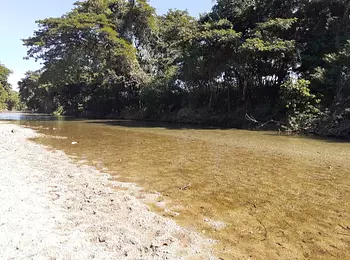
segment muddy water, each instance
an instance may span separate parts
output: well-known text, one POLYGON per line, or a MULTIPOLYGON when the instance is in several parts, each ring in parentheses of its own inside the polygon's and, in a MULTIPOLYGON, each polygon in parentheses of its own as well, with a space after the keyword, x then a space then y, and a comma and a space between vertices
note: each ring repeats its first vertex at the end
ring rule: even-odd
POLYGON ((350 144, 331 140, 321 140, 283 136, 268 132, 254 132, 235 130, 201 129, 171 125, 162 126, 122 121, 24 121, 20 123, 32 127, 49 136, 35 140, 50 147, 63 150, 78 160, 83 160, 100 168, 105 168, 119 180, 137 183, 149 192, 159 192, 162 196, 151 207, 161 214, 173 218, 184 226, 195 229, 202 233, 219 241, 217 247, 217 255, 223 259, 350 259, 350 144))

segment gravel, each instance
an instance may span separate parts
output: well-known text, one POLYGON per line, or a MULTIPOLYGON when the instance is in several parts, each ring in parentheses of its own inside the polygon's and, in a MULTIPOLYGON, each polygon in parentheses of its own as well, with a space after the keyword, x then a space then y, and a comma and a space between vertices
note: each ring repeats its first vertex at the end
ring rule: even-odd
POLYGON ((184 259, 216 259, 212 253, 212 246, 214 242, 190 230, 185 229, 176 224, 173 220, 162 217, 150 211, 146 205, 133 194, 141 189, 132 184, 115 182, 110 180, 110 176, 88 166, 75 164, 70 158, 60 151, 52 151, 27 139, 39 135, 30 129, 26 129, 14 124, 0 123, 0 259, 184 259))

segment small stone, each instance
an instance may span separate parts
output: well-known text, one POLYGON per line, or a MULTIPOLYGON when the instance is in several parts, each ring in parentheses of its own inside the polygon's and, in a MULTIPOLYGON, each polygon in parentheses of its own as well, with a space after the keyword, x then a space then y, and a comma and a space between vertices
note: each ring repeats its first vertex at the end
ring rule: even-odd
POLYGON ((102 237, 98 237, 98 241, 101 243, 102 243, 106 242, 106 238, 102 237))

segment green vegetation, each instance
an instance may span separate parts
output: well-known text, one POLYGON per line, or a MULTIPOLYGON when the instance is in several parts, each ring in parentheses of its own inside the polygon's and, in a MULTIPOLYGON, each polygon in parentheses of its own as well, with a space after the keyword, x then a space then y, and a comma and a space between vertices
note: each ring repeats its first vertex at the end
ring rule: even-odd
POLYGON ((162 16, 158 16, 146 0, 89 0, 76 3, 73 10, 59 18, 50 18, 38 21, 39 28, 32 36, 23 42, 29 48, 28 57, 43 60, 43 70, 28 73, 20 83, 21 99, 29 109, 44 112, 53 112, 84 116, 114 116, 239 127, 259 126, 266 122, 277 122, 286 129, 299 132, 310 132, 341 137, 350 137, 350 0, 217 0, 211 11, 197 19, 189 15, 186 11, 172 10, 162 16))
POLYGON ((11 73, 11 70, 10 70, 0 63, 0 111, 3 110, 20 110, 22 107, 19 96, 19 93, 12 90, 10 85, 8 81, 8 78, 11 73))

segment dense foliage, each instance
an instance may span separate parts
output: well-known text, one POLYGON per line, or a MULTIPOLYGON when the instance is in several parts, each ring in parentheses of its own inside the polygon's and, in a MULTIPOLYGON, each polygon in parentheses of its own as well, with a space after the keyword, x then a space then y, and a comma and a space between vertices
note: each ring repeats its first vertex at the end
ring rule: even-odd
POLYGON ((10 76, 11 72, 11 70, 10 70, 0 63, 0 111, 3 110, 14 110, 21 109, 21 105, 19 97, 19 93, 12 90, 11 86, 8 81, 8 77, 10 76))
POLYGON ((59 18, 50 18, 38 21, 39 28, 32 37, 23 41, 29 49, 27 57, 42 60, 44 65, 42 70, 28 73, 20 83, 21 100, 32 110, 91 116, 116 116, 242 127, 265 122, 272 122, 292 131, 316 132, 320 134, 350 137, 350 0, 217 0, 211 11, 197 19, 189 15, 186 11, 170 10, 166 15, 158 16, 146 0, 89 0, 76 3, 73 10, 59 18))

